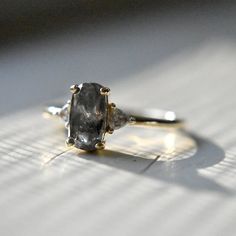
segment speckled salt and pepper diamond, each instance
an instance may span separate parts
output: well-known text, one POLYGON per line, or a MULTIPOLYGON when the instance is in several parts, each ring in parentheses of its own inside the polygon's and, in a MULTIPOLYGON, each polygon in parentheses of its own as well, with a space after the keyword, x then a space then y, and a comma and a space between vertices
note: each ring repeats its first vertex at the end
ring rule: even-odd
POLYGON ((95 83, 83 83, 79 85, 74 85, 72 88, 72 98, 70 104, 69 120, 68 131, 68 135, 67 144, 72 145, 80 149, 88 151, 92 151, 103 148, 103 145, 106 132, 112 131, 120 128, 124 126, 128 121, 128 116, 123 112, 112 104, 108 104, 108 95, 109 89, 99 84, 95 83))

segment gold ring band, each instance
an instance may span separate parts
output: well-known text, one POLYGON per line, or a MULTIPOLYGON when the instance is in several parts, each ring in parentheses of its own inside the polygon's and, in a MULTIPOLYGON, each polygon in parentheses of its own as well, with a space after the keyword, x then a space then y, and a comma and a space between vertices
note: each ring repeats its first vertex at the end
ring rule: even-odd
POLYGON ((108 97, 110 89, 96 83, 81 83, 83 84, 71 86, 72 98, 64 106, 50 106, 45 109, 46 113, 50 115, 62 118, 65 122, 65 126, 68 130, 68 137, 66 141, 67 145, 72 146, 88 151, 93 151, 99 149, 103 149, 105 146, 105 134, 107 133, 111 134, 116 130, 126 125, 135 125, 147 127, 174 128, 183 128, 184 123, 183 120, 177 118, 175 113, 171 111, 166 111, 154 109, 144 109, 140 110, 126 109, 118 109, 114 103, 108 103, 108 97))

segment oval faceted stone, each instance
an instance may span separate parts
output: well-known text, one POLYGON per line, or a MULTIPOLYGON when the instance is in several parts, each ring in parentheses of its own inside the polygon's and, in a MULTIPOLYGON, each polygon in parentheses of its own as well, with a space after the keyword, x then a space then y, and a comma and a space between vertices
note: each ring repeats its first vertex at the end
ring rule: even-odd
POLYGON ((108 100, 107 96, 100 94, 100 90, 103 86, 96 83, 84 83, 79 86, 80 91, 72 95, 70 114, 70 121, 69 132, 68 136, 73 138, 75 142, 75 147, 89 151, 96 150, 95 145, 99 142, 103 141, 106 130, 107 122, 107 110, 108 100))

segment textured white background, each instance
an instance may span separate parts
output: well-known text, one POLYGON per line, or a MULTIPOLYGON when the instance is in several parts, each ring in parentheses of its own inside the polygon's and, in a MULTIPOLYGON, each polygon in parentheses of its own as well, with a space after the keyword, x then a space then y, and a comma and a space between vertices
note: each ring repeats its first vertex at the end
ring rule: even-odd
POLYGON ((50 38, 20 44, 13 47, 2 48, 0 57, 1 99, 0 160, 0 235, 159 235, 235 235, 236 201, 236 116, 235 107, 236 103, 235 86, 236 51, 235 30, 232 26, 235 21, 234 9, 210 9, 206 12, 175 12, 168 15, 156 14, 121 20, 103 27, 93 28, 83 30, 73 29, 62 35, 55 35, 50 38), (65 148, 63 128, 60 122, 44 119, 41 115, 41 104, 62 94, 68 96, 66 90, 70 83, 77 81, 97 81, 109 86, 112 90, 112 101, 118 104, 140 107, 155 107, 175 110, 188 121, 188 133, 165 132, 157 129, 125 128, 107 138, 107 150, 96 154, 87 154, 78 150, 65 148), (38 106, 25 110, 15 111, 34 104, 38 106))

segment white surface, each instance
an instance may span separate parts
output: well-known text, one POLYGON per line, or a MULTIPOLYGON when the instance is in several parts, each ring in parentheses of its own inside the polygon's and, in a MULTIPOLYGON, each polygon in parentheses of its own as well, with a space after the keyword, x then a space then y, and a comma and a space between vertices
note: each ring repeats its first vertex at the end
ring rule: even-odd
MULTIPOLYGON (((198 44, 190 48, 183 48, 157 62, 149 63, 138 70, 123 74, 121 82, 104 80, 112 90, 112 100, 118 104, 127 104, 140 107, 155 107, 177 110, 188 122, 189 134, 168 132, 164 132, 157 129, 125 128, 107 138, 107 151, 89 155, 74 149, 68 150, 64 148, 64 134, 60 123, 42 118, 40 107, 1 117, 0 144, 0 235, 152 235, 235 235, 236 231, 235 221, 236 213, 236 140, 235 123, 236 117, 235 106, 236 101, 235 92, 236 44, 231 37, 214 37, 204 41, 199 40, 198 44), (159 159, 155 160, 160 155, 159 159)), ((21 68, 18 72, 19 77, 26 75, 26 82, 32 73, 31 68, 41 69, 35 78, 39 78, 41 73, 48 76, 47 85, 52 84, 48 71, 60 74, 60 66, 56 67, 58 71, 53 71, 54 60, 49 60, 43 64, 43 52, 46 52, 47 45, 30 47, 28 51, 24 49, 10 54, 0 73, 5 77, 16 74, 17 68, 21 68), (27 60, 33 63, 26 69, 27 60), (19 60, 22 56, 26 60, 19 60)), ((121 49, 125 51, 128 47, 124 41, 116 40, 116 32, 127 32, 127 27, 114 32, 113 42, 102 46, 96 43, 103 42, 101 35, 93 41, 94 47, 90 55, 103 55, 100 50, 111 47, 117 52, 121 49)), ((66 38, 50 49, 52 57, 63 55, 68 59, 72 49, 78 47, 69 45, 69 51, 66 47, 66 38), (60 53, 59 48, 64 48, 60 53)), ((146 37, 148 30, 144 23, 139 32, 145 43, 158 38, 158 30, 146 37)), ((142 44, 135 33, 130 33, 130 42, 136 42, 130 51, 135 52, 135 46, 142 44)), ((59 84, 55 88, 57 92, 68 83, 58 77, 59 84)), ((169 28, 166 21, 167 35, 175 35, 176 31, 169 28)), ((102 76, 92 71, 91 73, 102 83, 102 76)), ((34 81, 36 87, 44 88, 43 82, 34 81)), ((116 69, 109 70, 99 67, 107 75, 116 69)), ((22 94, 23 100, 30 99, 31 91, 28 97, 22 94)), ((121 60, 117 70, 126 64, 121 60)), ((192 23, 185 20, 186 27, 190 27, 192 23)), ((192 32, 199 32, 201 24, 197 27, 192 32)), ((47 97, 52 87, 44 92, 47 97)), ((78 71, 70 72, 73 78, 78 71)), ((13 100, 12 107, 17 106, 17 102, 13 100)), ((110 57, 115 52, 109 49, 110 57)), ((176 38, 183 37, 177 33, 176 38)), ((128 51, 125 58, 128 62, 128 51)), ((158 45, 156 40, 152 46, 158 45)), ((116 73, 117 78, 122 74, 116 73)), ((148 58, 148 51, 144 56, 148 58)), ((134 53, 131 58, 138 54, 134 53)), ((8 84, 6 79, 3 83, 8 84)), ((37 91, 38 96, 42 95, 37 91)))

